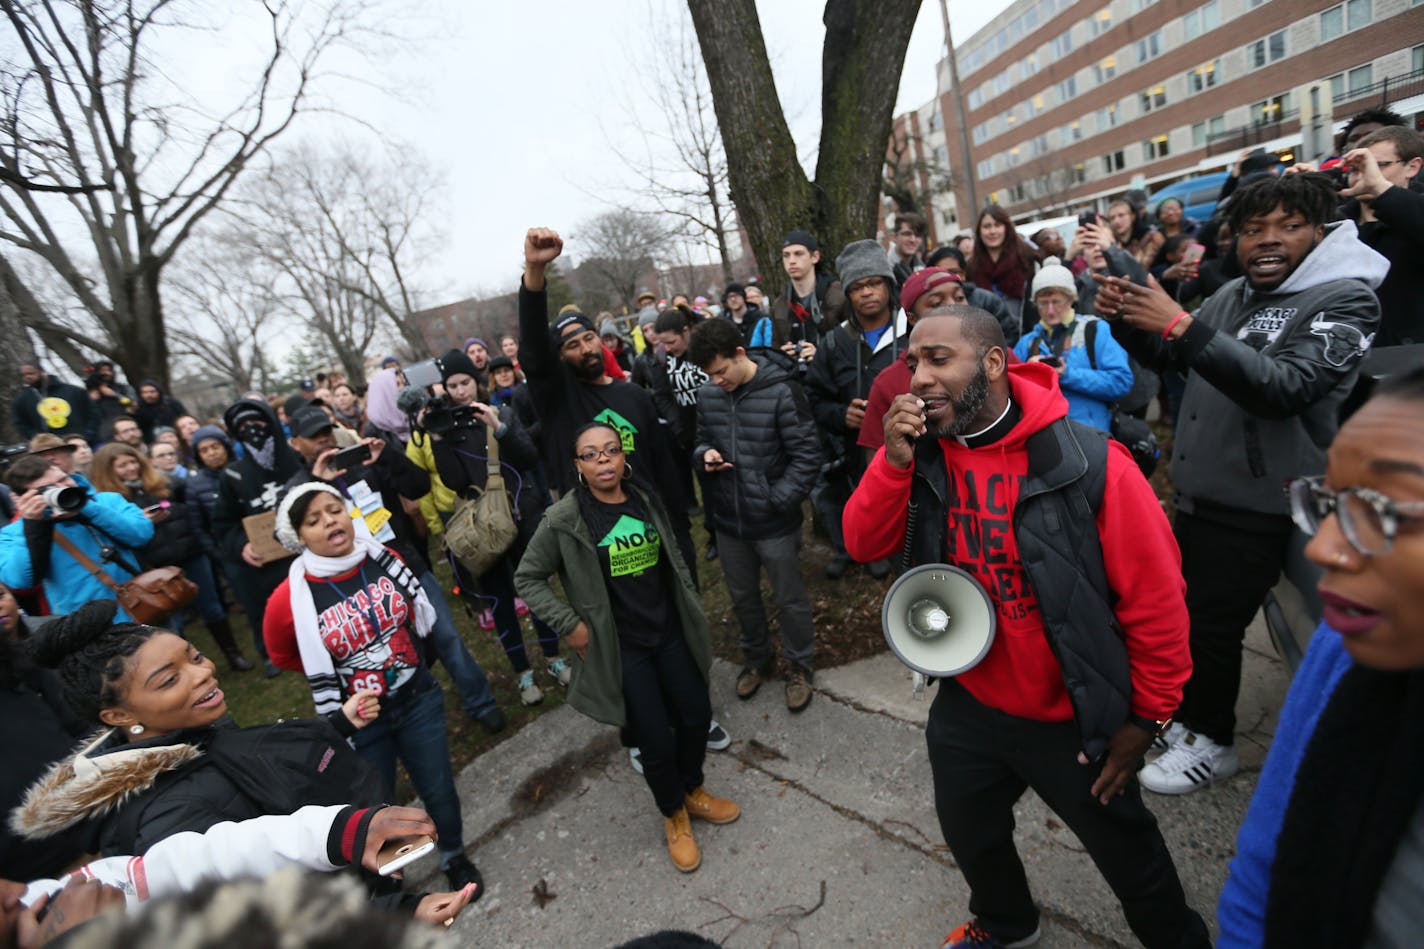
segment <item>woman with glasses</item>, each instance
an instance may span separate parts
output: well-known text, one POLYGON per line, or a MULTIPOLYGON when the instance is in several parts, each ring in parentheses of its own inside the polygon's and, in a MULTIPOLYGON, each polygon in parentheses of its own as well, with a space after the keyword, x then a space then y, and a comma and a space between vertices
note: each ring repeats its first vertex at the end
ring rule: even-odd
POLYGON ((1325 616, 1293 681, 1272 746, 1238 839, 1238 852, 1219 906, 1220 946, 1416 946, 1424 915, 1424 668, 1424 368, 1386 383, 1341 429, 1330 448, 1325 476, 1297 480, 1289 487, 1293 519, 1311 538, 1306 555, 1324 571, 1319 586, 1325 616))
POLYGON ((655 495, 634 484, 619 432, 603 422, 590 422, 577 430, 573 447, 578 486, 548 509, 514 576, 519 594, 562 635, 575 656, 567 703, 593 719, 629 729, 641 753, 644 777, 662 814, 670 858, 682 873, 700 867, 701 855, 690 828, 691 817, 719 824, 734 822, 741 813, 736 803, 711 796, 703 786, 703 767, 711 710, 708 685, 710 658, 707 624, 686 563, 676 550, 669 515, 655 495), (558 573, 566 599, 559 598, 549 581, 558 573))

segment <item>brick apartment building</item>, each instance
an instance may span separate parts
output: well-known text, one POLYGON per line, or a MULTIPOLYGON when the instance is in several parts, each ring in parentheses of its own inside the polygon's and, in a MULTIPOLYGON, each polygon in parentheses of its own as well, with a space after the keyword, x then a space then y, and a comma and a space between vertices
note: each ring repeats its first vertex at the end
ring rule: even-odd
MULTIPOLYGON (((1417 121, 1424 110, 1424 0, 1019 0, 956 49, 979 201, 996 201, 1020 221, 1067 213, 1136 186, 1152 186, 1227 167, 1244 147, 1265 147, 1289 159, 1322 157, 1300 154, 1302 92, 1315 82, 1329 95, 1334 129, 1360 109, 1384 104, 1417 121)), ((909 137, 915 158, 930 171, 958 167, 958 133, 946 62, 940 62, 939 98, 897 118, 896 134, 909 137)), ((954 192, 930 193, 928 218, 942 241, 970 225, 957 213, 967 199, 958 180, 954 192)))

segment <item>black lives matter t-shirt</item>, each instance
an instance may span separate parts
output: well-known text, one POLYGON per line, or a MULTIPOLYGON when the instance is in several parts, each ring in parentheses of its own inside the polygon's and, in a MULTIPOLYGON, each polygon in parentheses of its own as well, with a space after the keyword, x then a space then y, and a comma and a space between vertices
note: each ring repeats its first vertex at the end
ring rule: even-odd
POLYGON ((666 636, 677 629, 679 622, 672 598, 671 571, 663 545, 663 539, 640 504, 630 500, 610 505, 595 499, 587 508, 590 527, 609 594, 620 643, 626 649, 652 649, 661 644, 666 636))

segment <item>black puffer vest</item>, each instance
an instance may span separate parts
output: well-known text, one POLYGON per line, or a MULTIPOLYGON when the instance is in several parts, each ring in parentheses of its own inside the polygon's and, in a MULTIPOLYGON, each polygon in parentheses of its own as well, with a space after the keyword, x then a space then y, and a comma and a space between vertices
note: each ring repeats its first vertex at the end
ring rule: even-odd
MULTIPOLYGON (((1132 689, 1126 645, 1112 607, 1115 599, 1108 585, 1096 519, 1105 491, 1107 460, 1106 434, 1064 418, 1027 438, 1028 474, 1014 511, 1014 528, 1020 559, 1040 607, 1048 642, 1060 665, 1084 752, 1094 761, 1106 752, 1108 740, 1128 719, 1132 689)), ((945 562, 947 547, 947 476, 943 451, 937 439, 922 439, 917 445, 903 559, 905 566, 945 562)))

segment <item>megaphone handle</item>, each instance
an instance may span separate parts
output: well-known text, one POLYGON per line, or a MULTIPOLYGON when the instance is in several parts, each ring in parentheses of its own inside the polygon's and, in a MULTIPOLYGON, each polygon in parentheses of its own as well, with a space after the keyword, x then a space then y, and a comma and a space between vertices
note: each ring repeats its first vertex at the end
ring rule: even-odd
POLYGON ((912 549, 916 533, 918 516, 918 503, 912 500, 907 504, 906 522, 904 542, 902 549, 901 566, 902 571, 908 571, 912 566, 912 549))
POLYGON ((921 698, 925 690, 928 681, 926 675, 916 670, 912 675, 913 688, 912 689, 912 694, 914 698, 921 698))

